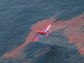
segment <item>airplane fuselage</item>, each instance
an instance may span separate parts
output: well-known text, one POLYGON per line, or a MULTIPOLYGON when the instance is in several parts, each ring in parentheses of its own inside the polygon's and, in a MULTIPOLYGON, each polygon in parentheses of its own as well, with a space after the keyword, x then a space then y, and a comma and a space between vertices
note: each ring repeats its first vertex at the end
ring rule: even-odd
POLYGON ((37 34, 34 40, 32 41, 35 42, 41 37, 42 37, 42 35, 50 36, 48 35, 50 34, 49 30, 51 26, 51 24, 47 25, 43 30, 37 30, 36 33, 37 34))

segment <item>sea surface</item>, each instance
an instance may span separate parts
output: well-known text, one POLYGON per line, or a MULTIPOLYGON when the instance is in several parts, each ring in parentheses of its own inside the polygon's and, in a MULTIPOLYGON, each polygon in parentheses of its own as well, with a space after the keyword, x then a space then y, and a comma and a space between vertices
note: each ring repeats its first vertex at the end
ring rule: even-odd
POLYGON ((77 45, 73 43, 69 43, 69 42, 68 38, 64 35, 63 30, 63 29, 52 32, 48 38, 45 37, 40 39, 40 40, 35 43, 34 43, 31 41, 25 48, 23 54, 25 54, 25 57, 21 59, 15 58, 17 59, 7 58, 2 58, 4 54, 5 54, 10 51, 11 51, 19 46, 24 43, 26 38, 29 34, 31 31, 31 26, 36 23, 43 20, 47 19, 54 16, 56 19, 56 21, 67 21, 71 19, 73 19, 79 16, 84 14, 84 0, 0 0, 0 58, 0 63, 83 63, 84 61, 84 56, 80 54, 79 49, 78 51, 77 45), (65 45, 67 46, 64 46, 65 45))

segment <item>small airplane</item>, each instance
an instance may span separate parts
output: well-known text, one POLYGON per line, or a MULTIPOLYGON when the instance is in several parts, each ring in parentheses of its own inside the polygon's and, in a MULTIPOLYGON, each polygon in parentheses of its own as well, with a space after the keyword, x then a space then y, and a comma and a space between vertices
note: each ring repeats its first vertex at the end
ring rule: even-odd
POLYGON ((36 32, 37 34, 34 40, 32 41, 35 42, 41 37, 42 37, 42 35, 50 36, 48 35, 50 34, 49 30, 51 26, 51 24, 49 24, 42 30, 37 30, 36 32))

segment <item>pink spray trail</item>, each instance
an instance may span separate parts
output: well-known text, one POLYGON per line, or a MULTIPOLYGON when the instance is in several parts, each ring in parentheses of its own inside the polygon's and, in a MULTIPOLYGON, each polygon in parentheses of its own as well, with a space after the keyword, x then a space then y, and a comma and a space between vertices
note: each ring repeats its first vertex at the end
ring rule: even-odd
POLYGON ((35 31, 37 30, 41 30, 47 25, 51 23, 52 25, 50 29, 50 30, 55 31, 62 29, 64 29, 64 33, 67 38, 68 38, 69 42, 70 43, 74 43, 75 41, 75 45, 76 44, 81 55, 84 55, 84 15, 81 15, 77 17, 69 20, 63 21, 59 21, 55 22, 56 19, 55 18, 51 18, 40 21, 32 25, 31 30, 31 31, 27 37, 26 38, 25 42, 21 45, 15 49, 9 52, 6 53, 1 57, 5 58, 3 57, 7 58, 11 58, 11 57, 15 59, 18 57, 19 58, 24 58, 25 55, 20 54, 24 51, 24 49, 35 37, 36 36, 35 31))

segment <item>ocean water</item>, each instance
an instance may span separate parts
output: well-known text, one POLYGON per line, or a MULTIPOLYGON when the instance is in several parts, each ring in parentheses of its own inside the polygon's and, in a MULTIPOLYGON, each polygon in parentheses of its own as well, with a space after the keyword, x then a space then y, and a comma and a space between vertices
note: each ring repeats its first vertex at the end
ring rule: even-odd
MULTIPOLYGON (((55 16, 56 20, 58 21, 62 20, 63 21, 75 18, 75 17, 79 16, 84 13, 84 0, 0 0, 0 57, 2 57, 5 53, 10 51, 24 43, 25 39, 29 34, 31 31, 31 26, 36 23, 42 20, 49 18, 53 16, 55 16)), ((68 47, 64 47, 57 45, 56 44, 64 42, 63 44, 69 44, 67 39, 62 32, 64 30, 58 30, 60 31, 53 32, 49 38, 47 39, 44 38, 46 41, 51 39, 55 41, 55 38, 59 38, 58 42, 57 43, 53 42, 51 42, 51 44, 47 42, 42 42, 32 43, 32 42, 26 46, 24 53, 26 56, 22 59, 11 60, 11 58, 7 58, 3 59, 0 60, 0 63, 83 63, 84 60, 82 59, 84 58, 79 52, 76 45, 72 44, 71 43, 68 47), (34 54, 38 54, 40 55, 38 56, 34 54), (39 54, 40 52, 42 54, 39 54)))

